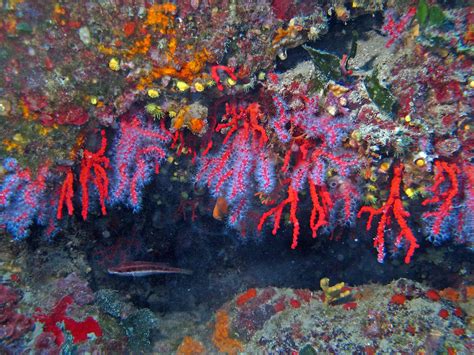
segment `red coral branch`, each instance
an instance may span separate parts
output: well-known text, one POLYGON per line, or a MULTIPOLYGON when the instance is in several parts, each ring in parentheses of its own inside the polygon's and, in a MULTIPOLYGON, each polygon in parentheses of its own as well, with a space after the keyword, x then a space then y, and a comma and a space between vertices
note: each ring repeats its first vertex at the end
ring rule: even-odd
POLYGON ((101 146, 97 152, 93 153, 88 150, 84 150, 83 158, 81 164, 80 178, 79 178, 82 190, 82 216, 85 221, 87 219, 89 203, 88 185, 91 180, 94 183, 99 193, 99 199, 101 207, 101 211, 104 216, 106 213, 105 200, 108 196, 108 188, 109 182, 106 171, 105 169, 109 167, 109 159, 104 155, 107 143, 104 129, 100 132, 102 137, 101 146), (92 177, 92 172, 94 173, 94 177, 92 177))
POLYGON ((312 235, 314 239, 317 234, 319 228, 328 224, 328 219, 329 211, 333 208, 333 203, 330 195, 325 186, 316 186, 312 181, 308 180, 313 207, 311 212, 310 221, 310 227, 312 231, 312 235))
POLYGON ((386 228, 391 222, 391 215, 392 213, 400 228, 400 232, 396 238, 395 245, 398 249, 400 247, 402 239, 405 238, 408 243, 408 250, 405 257, 405 263, 409 263, 414 253, 415 249, 419 247, 417 243, 416 239, 408 225, 406 218, 411 215, 404 209, 400 194, 400 187, 402 180, 403 168, 403 164, 401 164, 394 168, 394 175, 391 184, 389 197, 382 207, 376 209, 370 206, 363 206, 356 217, 360 218, 363 213, 368 212, 369 216, 367 223, 367 230, 370 230, 372 225, 373 217, 377 215, 382 215, 377 228, 377 234, 374 240, 374 247, 376 247, 378 251, 378 261, 383 262, 385 254, 385 241, 384 236, 386 228))
POLYGON ((64 204, 66 204, 67 209, 69 215, 72 215, 74 210, 72 199, 74 195, 73 184, 74 177, 73 174, 72 169, 69 168, 66 174, 66 176, 61 187, 61 190, 58 204, 57 217, 58 220, 62 219, 63 213, 62 214, 64 204))
POLYGON ((215 82, 216 82, 218 90, 222 91, 224 88, 221 82, 221 80, 218 72, 220 71, 224 71, 232 80, 237 81, 237 77, 234 73, 234 69, 223 65, 216 65, 211 68, 211 75, 215 82))
POLYGON ((437 160, 435 164, 436 173, 435 178, 435 182, 431 189, 434 197, 426 199, 422 202, 423 207, 429 204, 435 204, 442 201, 442 203, 436 211, 423 213, 424 218, 434 217, 434 222, 432 228, 433 235, 438 235, 440 232, 442 224, 446 217, 448 217, 453 206, 453 199, 458 195, 459 189, 459 185, 457 175, 460 172, 458 167, 454 163, 450 164, 446 162, 437 160), (449 179, 450 185, 448 189, 443 192, 441 186, 446 181, 445 176, 446 174, 449 179))
POLYGON ((293 225, 293 238, 291 248, 295 249, 298 243, 298 238, 300 229, 299 222, 296 215, 297 207, 299 199, 298 198, 298 192, 289 184, 288 191, 288 197, 275 207, 266 212, 261 216, 257 229, 261 231, 265 222, 270 216, 274 215, 274 226, 272 232, 273 235, 275 235, 280 227, 281 216, 284 208, 287 204, 290 204, 290 220, 293 225))
POLYGON ((389 48, 401 35, 403 31, 407 28, 411 21, 414 16, 415 16, 417 9, 416 7, 410 7, 407 13, 400 18, 398 24, 395 20, 391 13, 387 15, 386 24, 382 27, 383 31, 387 32, 390 38, 386 43, 386 47, 389 48))

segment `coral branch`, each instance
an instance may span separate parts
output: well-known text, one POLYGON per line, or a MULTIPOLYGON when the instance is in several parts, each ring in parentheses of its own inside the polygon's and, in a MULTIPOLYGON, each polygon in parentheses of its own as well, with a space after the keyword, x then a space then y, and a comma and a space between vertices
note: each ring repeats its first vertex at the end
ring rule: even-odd
POLYGON ((113 190, 111 194, 112 203, 117 203, 125 201, 137 212, 141 206, 141 194, 144 187, 151 178, 152 174, 158 172, 161 162, 166 156, 166 150, 164 146, 172 139, 172 134, 163 128, 147 125, 135 115, 131 120, 122 120, 120 126, 120 136, 116 144, 113 160, 114 174, 114 178, 113 190))
POLYGON ((104 129, 101 132, 101 145, 98 151, 94 153, 84 149, 83 157, 81 163, 81 167, 79 179, 82 190, 82 216, 85 221, 87 219, 89 204, 89 195, 88 186, 91 180, 98 190, 102 215, 106 214, 105 200, 108 196, 108 188, 109 182, 106 171, 109 166, 109 159, 104 155, 107 143, 104 129))
POLYGON ((219 71, 224 71, 232 80, 237 81, 237 77, 234 73, 234 69, 223 65, 216 65, 211 68, 211 75, 215 82, 216 82, 218 90, 222 91, 224 88, 221 82, 221 79, 219 75, 219 71))
POLYGON ((457 177, 459 173, 459 168, 454 163, 450 164, 446 162, 437 160, 435 164, 436 173, 435 178, 435 182, 431 189, 434 197, 426 199, 421 203, 424 207, 430 204, 436 204, 441 202, 441 204, 436 211, 428 212, 423 213, 423 217, 428 218, 434 217, 434 221, 432 225, 431 231, 434 236, 436 236, 440 234, 443 222, 448 218, 453 208, 453 199, 459 194, 459 185, 457 177), (442 185, 446 180, 445 175, 447 175, 449 182, 449 186, 447 189, 443 189, 442 185))
POLYGON ((69 216, 73 214, 74 209, 72 201, 74 195, 73 184, 74 177, 73 174, 72 169, 68 169, 66 176, 61 187, 60 195, 58 205, 57 215, 56 216, 58 220, 62 219, 63 213, 62 214, 64 204, 66 204, 69 216))
POLYGON ((17 161, 11 158, 7 158, 3 163, 3 168, 6 170, 7 174, 0 186, 0 227, 5 228, 16 239, 23 239, 29 235, 29 227, 36 221, 38 224, 43 225, 41 215, 46 213, 47 206, 46 191, 46 180, 49 170, 47 164, 39 168, 36 178, 32 178, 31 173, 29 169, 21 169, 17 161))
POLYGON ((329 223, 328 216, 329 218, 329 212, 333 206, 333 202, 329 193, 324 186, 317 186, 309 180, 310 195, 312 200, 313 206, 311 213, 310 222, 310 226, 312 233, 313 238, 315 238, 317 234, 318 228, 325 226, 329 223))
POLYGON ((293 237, 291 247, 293 250, 297 247, 300 228, 299 222, 296 215, 297 207, 299 199, 298 198, 298 192, 289 184, 288 191, 288 197, 275 207, 266 212, 261 216, 260 221, 257 228, 259 232, 262 230, 266 220, 271 216, 274 215, 274 226, 271 234, 275 235, 280 227, 281 216, 284 208, 288 203, 290 206, 290 221, 293 225, 293 237))
POLYGON ((398 24, 395 20, 392 14, 390 12, 387 16, 386 21, 382 29, 385 32, 389 35, 390 39, 387 41, 386 46, 388 48, 400 37, 402 33, 408 26, 412 19, 415 15, 417 10, 416 7, 411 7, 405 15, 400 18, 398 24))
POLYGON ((400 230, 395 242, 395 247, 400 248, 403 237, 408 243, 408 249, 404 261, 408 264, 413 256, 415 249, 419 247, 417 243, 416 239, 408 225, 406 219, 410 214, 404 209, 400 194, 400 186, 402 181, 403 165, 401 164, 394 168, 394 175, 391 183, 389 196, 386 202, 378 209, 368 206, 363 206, 358 213, 357 217, 360 218, 363 213, 369 213, 366 230, 370 230, 374 216, 381 215, 377 230, 377 234, 374 240, 374 245, 378 252, 378 261, 383 262, 385 255, 385 238, 384 238, 386 227, 390 226, 392 214, 399 226, 400 230))
POLYGON ((50 314, 41 313, 41 309, 38 308, 34 318, 43 324, 43 328, 44 332, 49 332, 54 334, 56 345, 61 346, 65 341, 65 336, 62 329, 58 324, 63 323, 65 329, 72 335, 74 344, 80 343, 86 341, 88 338, 88 334, 93 334, 97 337, 102 336, 102 330, 98 322, 91 316, 82 321, 77 321, 67 316, 66 313, 69 307, 73 304, 74 300, 71 296, 65 296, 54 307, 50 314))
POLYGON ((263 127, 260 123, 263 117, 258 104, 252 103, 245 107, 227 104, 226 111, 221 123, 217 125, 216 131, 225 131, 226 135, 219 151, 214 154, 209 154, 201 158, 196 178, 196 182, 211 189, 213 196, 225 198, 231 209, 229 220, 230 224, 235 225, 243 219, 248 208, 250 198, 255 192, 252 188, 252 178, 256 181, 259 191, 268 194, 272 192, 276 182, 273 162, 266 144, 268 137, 263 127))

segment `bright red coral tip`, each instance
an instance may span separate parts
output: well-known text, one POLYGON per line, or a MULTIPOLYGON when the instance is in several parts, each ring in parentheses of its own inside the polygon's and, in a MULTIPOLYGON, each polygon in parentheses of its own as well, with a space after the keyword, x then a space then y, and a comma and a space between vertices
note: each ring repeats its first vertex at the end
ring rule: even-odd
POLYGON ((408 244, 408 249, 405 258, 405 263, 409 264, 414 253, 415 249, 419 247, 416 238, 407 223, 407 218, 411 214, 404 209, 400 193, 400 186, 402 181, 403 169, 403 163, 394 168, 394 175, 391 183, 389 196, 386 202, 378 209, 368 206, 363 206, 356 217, 360 218, 363 213, 369 213, 367 224, 367 230, 371 229, 374 216, 381 215, 377 230, 377 234, 374 240, 374 247, 376 247, 378 252, 378 261, 383 262, 385 255, 385 231, 390 226, 393 216, 399 226, 400 230, 394 245, 398 248, 402 245, 402 240, 405 239, 408 244))

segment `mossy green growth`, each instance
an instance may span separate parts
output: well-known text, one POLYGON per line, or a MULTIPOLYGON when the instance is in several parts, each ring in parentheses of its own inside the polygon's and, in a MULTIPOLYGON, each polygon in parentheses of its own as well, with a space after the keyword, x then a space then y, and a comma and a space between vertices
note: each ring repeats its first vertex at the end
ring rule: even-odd
POLYGON ((144 308, 136 311, 131 314, 125 319, 122 322, 126 334, 128 338, 128 343, 131 350, 138 351, 145 349, 150 350, 151 346, 151 341, 150 337, 153 330, 157 328, 158 320, 151 310, 144 308))
POLYGON ((438 5, 429 6, 426 0, 419 0, 417 10, 416 16, 418 23, 422 26, 438 26, 443 24, 446 19, 443 11, 438 5))
POLYGON ((9 157, 17 159, 21 166, 30 168, 33 171, 37 171, 38 167, 45 162, 49 162, 53 163, 62 160, 68 160, 70 155, 71 150, 74 146, 80 133, 80 128, 75 126, 67 126, 65 125, 50 129, 47 133, 42 134, 44 127, 37 121, 31 121, 13 118, 13 113, 8 117, 4 117, 0 116, 0 126, 3 128, 0 131, 0 160, 9 157), (17 146, 13 149, 7 148, 13 143, 17 146), (21 140, 16 143, 15 136, 20 136, 21 140))
POLYGON ((439 6, 435 5, 435 6, 430 7, 429 16, 429 24, 434 26, 441 25, 443 24, 446 18, 443 11, 439 6))
POLYGON ((382 110, 389 114, 393 113, 395 107, 396 101, 395 97, 391 94, 390 90, 382 85, 379 81, 378 76, 378 70, 375 68, 371 75, 366 78, 364 82, 368 93, 373 102, 382 110))
POLYGON ((299 352, 298 354, 301 355, 316 355, 317 353, 315 349, 309 344, 306 344, 299 352))
POLYGON ((423 26, 427 23, 426 22, 428 15, 428 5, 426 1, 427 0, 420 0, 418 3, 417 11, 416 16, 417 19, 419 24, 422 26, 423 26))
POLYGON ((29 34, 33 32, 33 30, 30 24, 26 22, 19 22, 16 26, 16 31, 20 32, 21 33, 29 34))
POLYGON ((348 57, 348 59, 353 58, 355 58, 357 51, 357 42, 359 38, 359 34, 357 31, 353 31, 352 34, 351 48, 348 57))
POLYGON ((329 80, 333 80, 336 81, 342 79, 342 74, 340 68, 340 58, 333 54, 320 50, 304 45, 303 47, 310 55, 314 64, 315 68, 315 75, 314 88, 317 92, 323 90, 329 80))

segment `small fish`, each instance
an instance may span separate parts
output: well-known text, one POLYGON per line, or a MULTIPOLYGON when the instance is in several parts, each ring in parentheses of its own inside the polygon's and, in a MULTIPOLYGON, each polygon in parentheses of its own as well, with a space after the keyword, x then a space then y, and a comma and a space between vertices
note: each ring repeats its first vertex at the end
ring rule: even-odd
POLYGON ((108 273, 114 275, 126 276, 139 277, 152 275, 165 274, 177 273, 178 274, 192 274, 192 270, 183 269, 169 266, 168 264, 162 263, 151 262, 143 261, 132 261, 115 266, 108 269, 108 273))
POLYGON ((213 211, 213 218, 217 220, 221 221, 227 216, 228 212, 228 205, 226 199, 223 197, 218 197, 215 204, 213 211))

